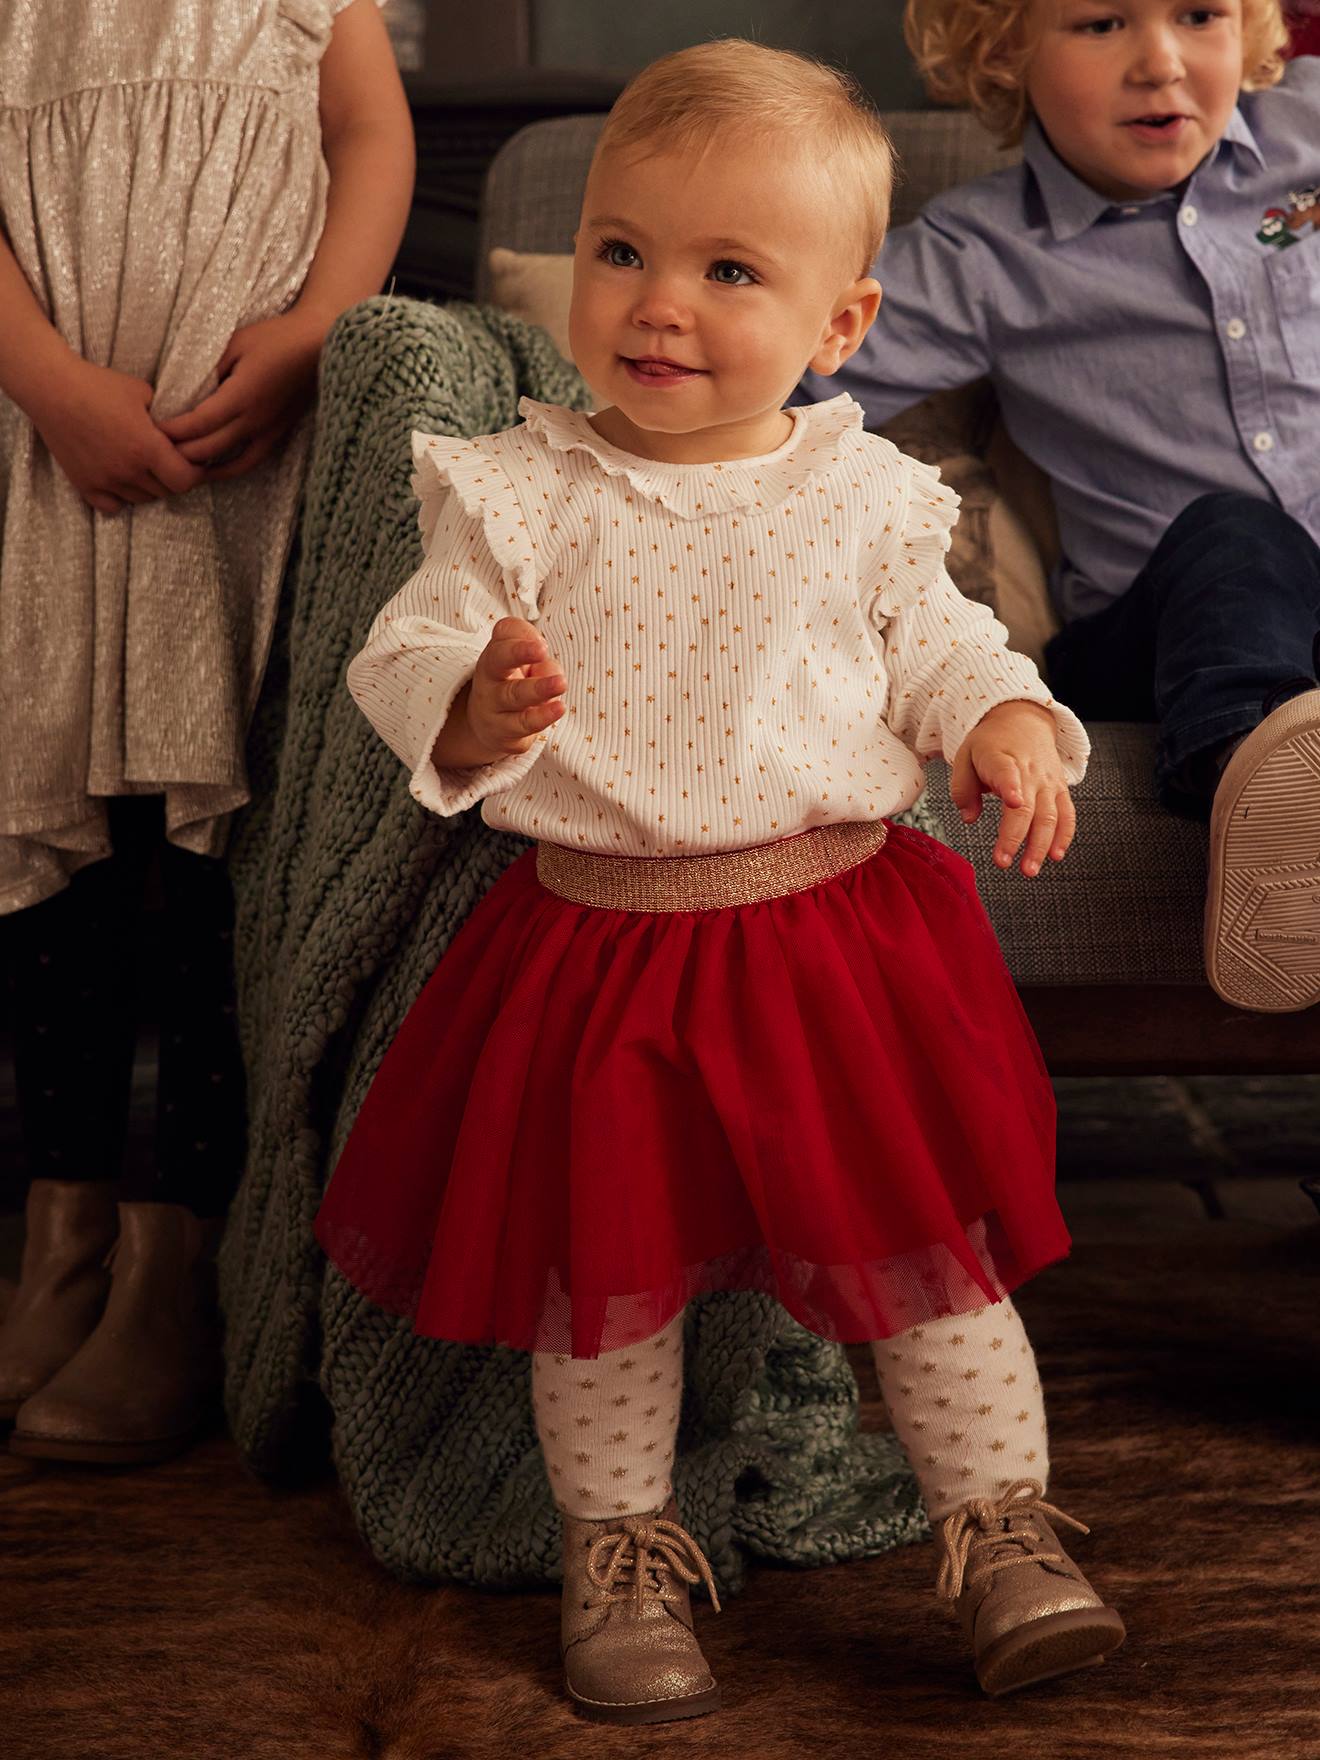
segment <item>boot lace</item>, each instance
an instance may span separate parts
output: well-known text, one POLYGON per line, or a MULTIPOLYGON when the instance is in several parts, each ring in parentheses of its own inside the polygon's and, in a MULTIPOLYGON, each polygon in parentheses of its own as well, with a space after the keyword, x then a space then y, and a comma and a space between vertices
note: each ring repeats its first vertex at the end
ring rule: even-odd
POLYGON ((944 1551, 937 1583, 938 1594, 955 1601, 968 1581, 1023 1564, 1068 1564, 1063 1552, 1042 1549, 1034 1518, 1039 1514, 1067 1524, 1084 1535, 1090 1529, 1043 1499, 1043 1485, 1026 1478, 1010 1485, 997 1500, 975 1497, 944 1519, 941 1529, 944 1551))
POLYGON ((598 1593, 598 1604, 621 1601, 632 1595, 639 1615, 648 1594, 664 1596, 664 1574, 670 1572, 691 1586, 703 1581, 716 1612, 721 1610, 710 1568, 699 1546, 679 1524, 659 1518, 631 1517, 623 1519, 620 1529, 601 1534, 591 1546, 586 1563, 587 1577, 598 1593))

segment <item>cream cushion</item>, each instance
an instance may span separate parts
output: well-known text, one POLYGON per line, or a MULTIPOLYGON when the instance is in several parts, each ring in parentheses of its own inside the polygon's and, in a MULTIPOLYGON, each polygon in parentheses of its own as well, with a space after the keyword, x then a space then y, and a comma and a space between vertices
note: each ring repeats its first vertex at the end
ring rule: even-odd
POLYGON ((568 319, 571 297, 572 255, 517 252, 497 246, 489 252, 491 303, 528 322, 546 329, 562 356, 571 362, 568 319))

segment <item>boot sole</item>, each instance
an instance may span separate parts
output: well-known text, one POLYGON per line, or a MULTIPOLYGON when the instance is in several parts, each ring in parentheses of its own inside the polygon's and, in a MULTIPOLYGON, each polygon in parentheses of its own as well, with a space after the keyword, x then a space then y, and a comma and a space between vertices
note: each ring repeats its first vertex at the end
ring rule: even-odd
POLYGON ((176 1457, 198 1441, 212 1425, 208 1419, 174 1436, 139 1441, 87 1440, 48 1437, 16 1430, 11 1432, 8 1442, 9 1453, 24 1457, 90 1465, 136 1465, 157 1463, 176 1457))
POLYGON ((576 1711, 583 1717, 594 1722, 628 1725, 652 1724, 694 1718, 721 1709, 721 1692, 717 1685, 703 1693, 683 1697, 628 1704, 604 1703, 583 1699, 573 1692, 565 1681, 565 1690, 576 1711))
POLYGON ((1262 1012, 1295 1012, 1320 1002, 1320 691, 1310 691, 1286 701, 1244 739, 1223 772, 1212 809, 1204 941, 1207 978, 1219 996, 1232 1006, 1262 1012))
POLYGON ((1069 1610, 1035 1620, 990 1643, 976 1664, 977 1679, 987 1695, 997 1696, 1098 1663, 1122 1643, 1126 1634, 1122 1618, 1110 1607, 1069 1610))

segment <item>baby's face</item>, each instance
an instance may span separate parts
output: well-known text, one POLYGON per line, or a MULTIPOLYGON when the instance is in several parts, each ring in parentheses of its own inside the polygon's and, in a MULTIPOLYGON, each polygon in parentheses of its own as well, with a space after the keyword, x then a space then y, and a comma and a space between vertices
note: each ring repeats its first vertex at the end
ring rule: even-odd
POLYGON ((1198 7, 1181 0, 1037 0, 1029 25, 1041 35, 1025 78, 1032 109, 1057 153, 1090 186, 1115 200, 1140 199, 1179 185, 1214 147, 1228 123, 1239 94, 1243 71, 1241 0, 1216 0, 1198 7))
MULTIPOLYGON (((841 292, 857 280, 856 241, 841 235, 841 217, 811 162, 790 155, 772 161, 763 143, 750 147, 725 138, 701 153, 666 150, 644 156, 605 154, 592 169, 576 241, 570 335, 575 360, 602 407, 612 405, 641 433, 680 438, 725 430, 732 457, 767 438, 770 450, 783 440, 782 404, 808 364, 814 364, 841 292)), ((668 444, 655 456, 682 457, 683 445, 668 444)))

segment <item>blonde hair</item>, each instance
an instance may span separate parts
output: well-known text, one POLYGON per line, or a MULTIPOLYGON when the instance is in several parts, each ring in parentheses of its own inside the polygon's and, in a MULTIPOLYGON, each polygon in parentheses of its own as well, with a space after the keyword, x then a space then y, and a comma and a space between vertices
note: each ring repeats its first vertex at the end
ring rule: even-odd
MULTIPOLYGON (((1024 78, 1036 46, 1036 37, 1024 27, 1033 0, 907 0, 904 23, 907 42, 933 99, 970 107, 1004 147, 1016 144, 1022 137, 1030 112, 1024 78)), ((1279 0, 1242 0, 1243 40, 1243 86, 1250 90, 1267 88, 1281 79, 1288 34, 1279 0)))
POLYGON ((668 54, 651 63, 630 81, 609 113, 593 157, 628 149, 686 149, 706 146, 718 131, 775 139, 806 137, 832 182, 841 164, 847 186, 842 199, 855 215, 862 276, 868 273, 887 231, 894 171, 890 140, 871 101, 850 75, 798 52, 773 49, 738 38, 722 38, 668 54))

